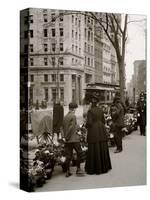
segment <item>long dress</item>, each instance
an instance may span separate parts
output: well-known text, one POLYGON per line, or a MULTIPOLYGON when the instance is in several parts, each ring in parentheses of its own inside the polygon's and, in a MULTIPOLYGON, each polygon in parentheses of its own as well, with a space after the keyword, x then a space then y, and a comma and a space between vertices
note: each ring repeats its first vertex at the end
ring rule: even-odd
POLYGON ((85 170, 87 173, 88 174, 99 174, 106 173, 111 169, 112 169, 111 163, 108 146, 106 132, 104 124, 104 117, 103 113, 101 109, 95 106, 88 111, 87 116, 87 121, 86 125, 88 132, 87 136, 88 148, 87 155, 86 159, 85 170))

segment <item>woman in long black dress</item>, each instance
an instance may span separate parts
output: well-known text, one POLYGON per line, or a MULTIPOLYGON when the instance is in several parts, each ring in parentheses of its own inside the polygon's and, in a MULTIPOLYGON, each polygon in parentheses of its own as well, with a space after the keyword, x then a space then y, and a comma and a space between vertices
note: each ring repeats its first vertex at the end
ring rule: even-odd
POLYGON ((105 123, 103 111, 98 107, 97 106, 97 99, 93 97, 92 100, 92 105, 90 109, 87 114, 87 121, 86 126, 88 131, 87 135, 88 149, 85 167, 85 172, 86 170, 87 174, 99 174, 106 173, 112 168, 111 165, 111 161, 110 159, 106 133, 104 123, 105 123))

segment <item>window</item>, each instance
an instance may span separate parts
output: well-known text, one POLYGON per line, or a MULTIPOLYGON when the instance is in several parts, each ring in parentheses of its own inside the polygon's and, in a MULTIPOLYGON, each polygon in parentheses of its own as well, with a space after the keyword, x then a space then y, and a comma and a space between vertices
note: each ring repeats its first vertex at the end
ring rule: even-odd
POLYGON ((63 83, 64 79, 64 74, 60 74, 60 81, 62 81, 63 83))
POLYGON ((33 30, 30 30, 30 37, 33 38, 33 30))
POLYGON ((90 40, 90 31, 88 31, 88 40, 90 40))
POLYGON ((52 66, 55 66, 55 57, 52 57, 52 66))
POLYGON ((72 45, 72 51, 74 54, 74 45, 72 45))
POLYGON ((91 59, 91 65, 93 68, 93 59, 91 59))
POLYGON ((52 51, 55 52, 56 48, 56 44, 54 43, 52 43, 52 51))
POLYGON ((79 33, 79 41, 81 41, 81 35, 79 33))
POLYGON ((24 38, 28 38, 28 31, 24 31, 24 38))
POLYGON ((87 46, 86 41, 84 47, 85 49, 86 52, 87 46))
POLYGON ((45 93, 44 97, 45 95, 45 100, 48 101, 48 88, 44 88, 44 95, 45 93))
POLYGON ((72 14, 72 23, 74 23, 74 16, 72 14))
POLYGON ((52 88, 52 101, 54 101, 55 103, 56 99, 56 95, 57 91, 56 93, 56 88, 52 88))
POLYGON ((52 13, 51 16, 51 21, 54 22, 55 22, 55 13, 52 13))
POLYGON ((47 14, 43 14, 44 23, 45 22, 47 22, 48 21, 47 16, 47 14))
POLYGON ((90 66, 90 58, 88 58, 88 66, 90 66))
POLYGON ((30 52, 31 52, 35 51, 33 49, 33 44, 30 44, 30 52))
POLYGON ((55 37, 55 29, 52 29, 52 37, 55 37))
POLYGON ((75 34, 75 38, 77 41, 77 31, 75 34))
POLYGON ((52 74, 51 76, 52 78, 52 82, 55 82, 56 80, 56 74, 52 74))
POLYGON ((44 81, 47 82, 48 82, 48 75, 46 74, 44 74, 44 81))
POLYGON ((72 64, 74 64, 74 58, 72 58, 72 64))
POLYGON ((63 57, 60 57, 59 60, 60 65, 63 65, 63 57))
POLYGON ((88 17, 88 23, 90 23, 90 17, 88 17))
POLYGON ((80 19, 79 22, 79 28, 81 24, 81 23, 80 19))
POLYGON ((72 30, 72 38, 74 38, 74 30, 72 30))
POLYGON ((46 56, 44 59, 44 64, 45 66, 48 65, 48 60, 46 56))
POLYGON ((79 53, 81 56, 81 48, 79 48, 79 53))
POLYGON ((60 36, 63 36, 63 28, 60 28, 60 36))
POLYGON ((85 38, 86 40, 87 33, 87 29, 85 27, 85 38))
POLYGON ((60 88, 60 100, 63 101, 64 101, 64 88, 60 88))
POLYGON ((76 75, 73 74, 72 77, 72 84, 75 83, 76 79, 76 75))
POLYGON ((33 15, 30 15, 29 18, 30 23, 33 23, 33 15))
POLYGON ((34 82, 34 75, 31 75, 30 77, 30 81, 33 82, 34 82))
POLYGON ((77 17, 75 20, 75 25, 77 25, 77 17))
POLYGON ((86 64, 86 55, 85 57, 85 66, 86 64))
POLYGON ((34 59, 32 58, 30 58, 30 65, 33 66, 34 66, 34 59))
POLYGON ((44 51, 47 52, 48 50, 48 44, 44 44, 44 51))
POLYGON ((28 16, 25 16, 24 19, 24 24, 28 24, 28 16))
POLYGON ((60 51, 63 51, 63 43, 60 43, 60 51))
POLYGON ((60 13, 60 18, 59 19, 61 23, 63 20, 63 13, 60 13))
POLYGON ((24 45, 24 53, 28 53, 28 45, 24 45))
POLYGON ((44 37, 48 37, 48 30, 46 29, 44 29, 44 37))
POLYGON ((76 90, 74 89, 72 89, 72 101, 75 102, 76 100, 76 90))
POLYGON ((76 53, 77 55, 78 46, 76 46, 76 53))

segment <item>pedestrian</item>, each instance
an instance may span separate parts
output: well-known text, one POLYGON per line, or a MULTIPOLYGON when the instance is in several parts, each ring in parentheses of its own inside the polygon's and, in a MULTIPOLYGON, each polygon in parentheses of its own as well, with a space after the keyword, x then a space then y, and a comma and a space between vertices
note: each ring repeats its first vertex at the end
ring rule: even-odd
POLYGON ((113 104, 111 106, 110 111, 112 119, 112 129, 114 133, 114 138, 116 146, 116 151, 115 149, 114 153, 119 153, 123 151, 122 140, 122 129, 124 126, 124 118, 125 110, 123 106, 123 102, 122 104, 120 97, 120 94, 116 94, 115 98, 114 99, 113 104))
POLYGON ((140 95, 139 99, 137 103, 138 120, 138 124, 140 127, 140 135, 141 135, 145 136, 146 132, 145 130, 146 128, 146 101, 144 93, 142 92, 140 95))
POLYGON ((77 121, 75 113, 76 107, 77 109, 77 104, 75 103, 70 103, 69 106, 69 111, 65 117, 64 116, 63 126, 63 130, 65 142, 65 146, 66 162, 66 168, 67 172, 66 173, 66 177, 68 177, 72 175, 70 171, 70 163, 72 159, 73 152, 73 148, 76 151, 77 155, 77 167, 76 174, 78 175, 82 175, 85 173, 81 170, 80 165, 82 157, 82 151, 80 143, 80 137, 77 133, 79 129, 79 126, 77 125, 77 121))
POLYGON ((108 146, 106 129, 105 128, 105 123, 104 114, 101 108, 97 106, 98 99, 93 95, 92 99, 91 100, 92 104, 87 114, 87 120, 86 124, 87 130, 87 140, 88 146, 87 155, 86 159, 85 170, 87 174, 98 174, 107 173, 112 167, 111 168, 111 163, 108 146))
POLYGON ((53 131, 54 137, 55 135, 58 139, 60 136, 60 135, 63 123, 64 113, 64 109, 60 101, 61 100, 57 100, 55 104, 54 102, 53 113, 53 131))

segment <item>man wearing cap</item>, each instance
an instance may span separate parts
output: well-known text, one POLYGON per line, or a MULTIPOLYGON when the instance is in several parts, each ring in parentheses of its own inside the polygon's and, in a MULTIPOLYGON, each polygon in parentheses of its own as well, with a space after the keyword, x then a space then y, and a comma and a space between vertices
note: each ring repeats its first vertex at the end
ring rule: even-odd
POLYGON ((138 123, 140 127, 140 134, 144 136, 145 136, 146 119, 146 107, 145 94, 142 92, 140 95, 140 97, 137 103, 138 120, 138 123))
POLYGON ((116 94, 114 100, 113 104, 112 104, 110 109, 112 120, 113 124, 112 122, 112 126, 114 133, 114 138, 116 145, 117 148, 116 149, 114 153, 118 153, 122 152, 123 149, 122 144, 122 129, 124 126, 124 118, 125 110, 122 104, 120 99, 120 95, 118 94, 116 94))
POLYGON ((77 153, 77 169, 76 174, 78 175, 82 175, 84 174, 80 167, 81 158, 82 154, 82 150, 80 144, 80 137, 77 133, 79 129, 79 127, 77 124, 77 120, 75 115, 75 111, 77 107, 77 104, 75 103, 70 103, 69 106, 69 111, 65 117, 64 116, 63 127, 63 131, 65 140, 65 144, 66 160, 66 167, 67 171, 66 173, 66 177, 68 177, 72 175, 70 171, 70 163, 72 158, 73 150, 74 148, 77 153))

